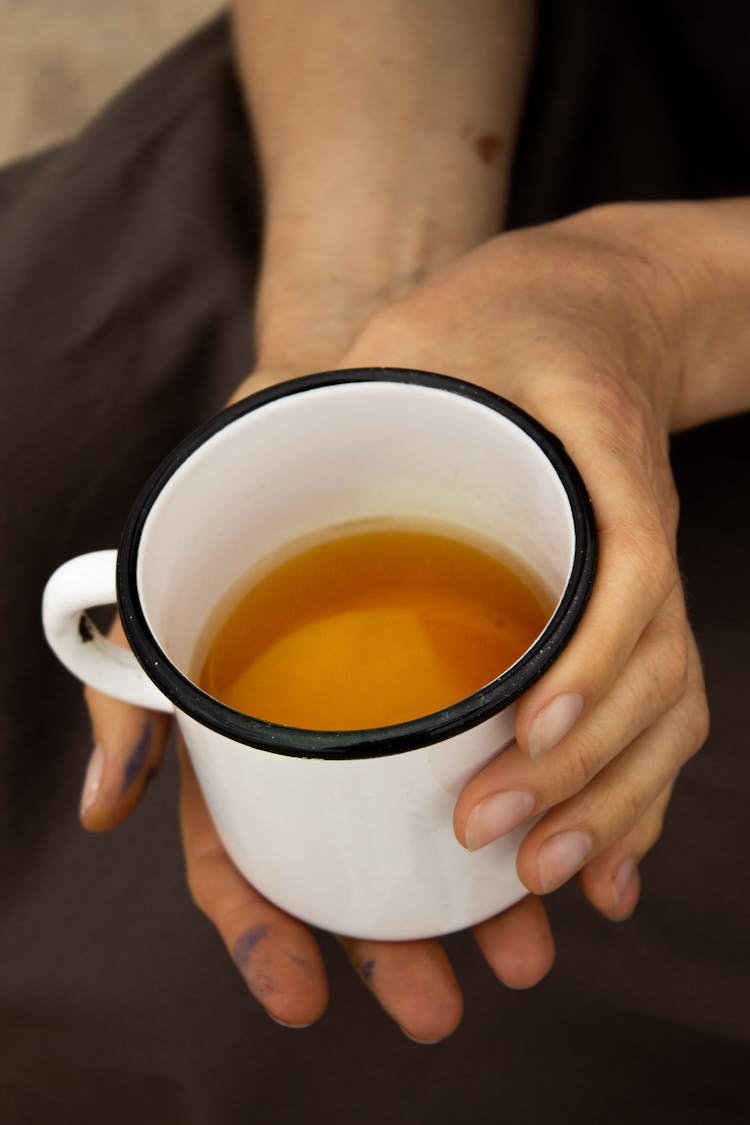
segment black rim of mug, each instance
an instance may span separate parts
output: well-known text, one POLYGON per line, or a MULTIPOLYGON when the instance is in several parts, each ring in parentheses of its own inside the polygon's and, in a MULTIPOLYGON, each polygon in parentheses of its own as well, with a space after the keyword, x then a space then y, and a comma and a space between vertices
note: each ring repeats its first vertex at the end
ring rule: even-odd
POLYGON ((171 452, 148 480, 128 516, 117 559, 117 597, 125 633, 134 653, 147 675, 176 708, 213 730, 241 744, 292 757, 343 759, 383 757, 435 744, 469 730, 510 705, 543 675, 575 631, 591 592, 597 564, 597 541, 592 504, 580 475, 559 439, 516 405, 476 385, 448 376, 400 368, 367 368, 326 372, 300 377, 256 393, 227 408, 189 435, 171 452), (533 646, 512 666, 482 689, 445 709, 399 724, 364 730, 319 731, 280 726, 236 711, 203 692, 171 663, 150 631, 140 599, 136 576, 138 552, 143 529, 154 502, 170 478, 201 445, 233 421, 278 399, 323 387, 360 382, 389 382, 415 384, 450 392, 468 398, 507 417, 536 442, 547 457, 565 489, 570 504, 575 536, 574 558, 567 586, 552 618, 533 646))

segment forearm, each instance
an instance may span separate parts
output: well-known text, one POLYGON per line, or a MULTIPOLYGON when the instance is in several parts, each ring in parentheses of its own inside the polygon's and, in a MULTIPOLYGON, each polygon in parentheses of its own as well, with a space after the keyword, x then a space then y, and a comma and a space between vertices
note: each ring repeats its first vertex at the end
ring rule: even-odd
POLYGON ((678 260, 684 261, 688 310, 684 372, 672 428, 682 429, 750 409, 750 197, 684 205, 680 218, 678 260))
POLYGON ((610 305, 619 303, 628 322, 623 327, 623 336, 631 339, 634 374, 668 428, 677 431, 750 409, 750 198, 698 202, 632 203, 606 205, 573 215, 555 225, 564 237, 582 241, 598 253, 610 305), (639 295, 633 305, 633 290, 639 295))
POLYGON ((290 332, 289 309, 304 303, 300 316, 325 320, 327 307, 348 304, 363 316, 379 297, 395 296, 422 277, 494 234, 500 227, 532 45, 534 5, 528 0, 375 0, 360 5, 333 0, 309 4, 301 0, 236 0, 234 11, 237 56, 262 166, 265 203, 264 263, 258 329, 272 351, 276 335, 290 332))

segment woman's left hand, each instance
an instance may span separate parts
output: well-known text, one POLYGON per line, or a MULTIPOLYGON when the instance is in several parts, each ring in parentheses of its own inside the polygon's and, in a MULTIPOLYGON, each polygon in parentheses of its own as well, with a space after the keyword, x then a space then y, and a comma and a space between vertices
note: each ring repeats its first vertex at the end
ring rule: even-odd
MULTIPOLYGON (((678 504, 668 458, 668 433, 679 404, 690 327, 687 321, 689 275, 677 282, 665 263, 649 253, 649 230, 663 218, 663 207, 624 205, 596 209, 555 224, 498 236, 373 317, 345 357, 343 366, 390 365, 437 371, 468 378, 516 402, 559 436, 581 472, 594 504, 600 544, 599 568, 591 600, 576 634, 558 661, 516 706, 516 739, 468 784, 456 805, 454 825, 460 843, 474 851, 533 817, 541 817, 525 837, 518 859, 519 876, 532 895, 545 895, 576 875, 590 903, 611 920, 626 918, 639 897, 638 864, 659 837, 672 788, 682 765, 704 742, 708 729, 707 706, 699 657, 686 614, 676 551, 678 504)), ((551 944, 543 909, 534 898, 475 929, 482 951, 501 979, 516 987, 534 984, 551 962, 551 944)))

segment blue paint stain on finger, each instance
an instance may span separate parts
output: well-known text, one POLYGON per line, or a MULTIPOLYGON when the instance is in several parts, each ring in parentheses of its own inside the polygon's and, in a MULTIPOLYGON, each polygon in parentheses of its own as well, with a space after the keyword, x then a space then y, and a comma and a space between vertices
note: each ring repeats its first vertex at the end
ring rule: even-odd
POLYGON ((121 791, 121 795, 124 795, 139 776, 147 759, 150 747, 152 728, 151 719, 147 718, 144 723, 141 736, 131 749, 123 770, 123 775, 121 791))
POLYGON ((368 984, 371 983, 376 963, 376 959, 370 959, 361 963, 360 968, 360 972, 363 978, 368 984))
POLYGON ((245 931, 237 938, 232 947, 233 958, 253 994, 262 1001, 282 990, 273 972, 273 953, 262 950, 258 953, 258 948, 268 934, 271 927, 267 924, 260 924, 245 931))
POLYGON ((232 954, 236 964, 243 974, 248 970, 255 950, 258 945, 267 935, 271 926, 267 924, 261 924, 244 931, 236 940, 232 948, 232 954))

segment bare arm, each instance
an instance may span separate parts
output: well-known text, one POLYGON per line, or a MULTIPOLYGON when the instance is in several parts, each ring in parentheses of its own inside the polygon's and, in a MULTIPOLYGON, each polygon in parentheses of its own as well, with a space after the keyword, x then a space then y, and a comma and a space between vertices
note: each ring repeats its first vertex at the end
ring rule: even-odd
MULTIPOLYGON (((678 431, 750 409, 750 198, 736 198, 698 202, 620 203, 597 207, 569 217, 552 228, 572 238, 572 250, 586 246, 599 257, 610 291, 634 278, 665 351, 662 363, 649 365, 636 373, 668 430, 678 431)), ((643 323, 629 326, 632 339, 643 338, 643 323)))
MULTIPOLYGON (((518 871, 532 893, 546 892, 577 870, 587 896, 609 918, 627 917, 638 898, 637 863, 656 840, 676 772, 706 736, 706 709, 699 661, 685 615, 674 551, 677 512, 667 457, 667 432, 750 407, 748 294, 750 205, 742 200, 701 204, 615 204, 537 228, 492 238, 500 226, 533 34, 532 6, 522 1, 370 0, 361 6, 336 0, 235 0, 236 33, 240 66, 261 158, 266 205, 265 244, 257 317, 262 382, 321 367, 390 363, 437 369, 471 378, 515 399, 559 433, 583 471, 599 516, 602 555, 595 593, 576 641, 519 706, 516 743, 468 785, 455 811, 458 838, 474 848, 508 827, 484 800, 526 790, 542 818, 525 840, 518 871)), ((182 818, 189 881, 196 901, 214 921, 231 951, 238 933, 264 930, 264 965, 278 968, 284 989, 260 1000, 274 1017, 297 1025, 317 1019, 326 1004, 325 970, 310 932, 260 898, 228 861, 185 761, 182 818)), ((347 952, 384 1008, 413 1037, 438 1040, 460 1020, 461 992, 438 943, 347 943, 347 952)), ((156 725, 145 769, 123 799, 121 780, 128 745, 142 736, 145 714, 89 692, 93 726, 102 749, 82 806, 86 825, 106 828, 131 811, 162 753, 166 730, 156 725)), ((476 930, 481 950, 499 978, 518 988, 538 981, 552 962, 553 947, 542 904, 534 895, 476 930)))
POLYGON ((327 363, 337 347, 342 349, 373 308, 496 233, 501 228, 512 157, 533 43, 534 4, 527 0, 370 0, 365 5, 335 0, 236 0, 234 9, 237 58, 261 160, 266 207, 264 257, 256 325, 262 366, 286 366, 292 350, 301 369, 327 363))
MULTIPOLYGON (((402 299, 422 281, 497 233, 502 224, 511 162, 533 42, 534 0, 315 0, 236 0, 234 7, 237 58, 261 161, 265 202, 263 261, 256 307, 257 370, 237 395, 300 372, 336 366, 370 317, 394 299, 402 299)), ((263 932, 263 956, 255 962, 278 974, 280 989, 269 994, 243 963, 240 967, 250 988, 274 1018, 297 1025, 315 1021, 327 1004, 326 972, 314 937, 303 925, 266 902, 238 873, 221 846, 184 754, 181 815, 188 881, 195 901, 215 923, 231 954, 243 932, 263 932)), ((112 827, 132 811, 163 754, 168 729, 164 720, 90 690, 87 695, 97 749, 93 753, 80 807, 84 824, 95 831, 112 827), (134 743, 142 743, 146 733, 151 735, 142 771, 123 795, 122 776, 134 743)), ((446 955, 438 943, 356 943, 341 939, 351 960, 382 1005, 412 1036, 435 1039, 449 1033, 460 1019, 461 997, 446 955)), ((522 968, 496 969, 515 983, 539 980, 551 962, 552 944, 541 904, 530 896, 509 938, 497 937, 512 963, 523 946, 522 968), (517 932, 536 935, 530 957, 517 932)))
POLYGON ((680 264, 674 268, 690 275, 689 324, 685 326, 686 351, 683 368, 684 374, 672 422, 672 429, 682 429, 750 409, 750 198, 740 198, 685 205, 669 205, 675 226, 674 241, 679 247, 680 264))

